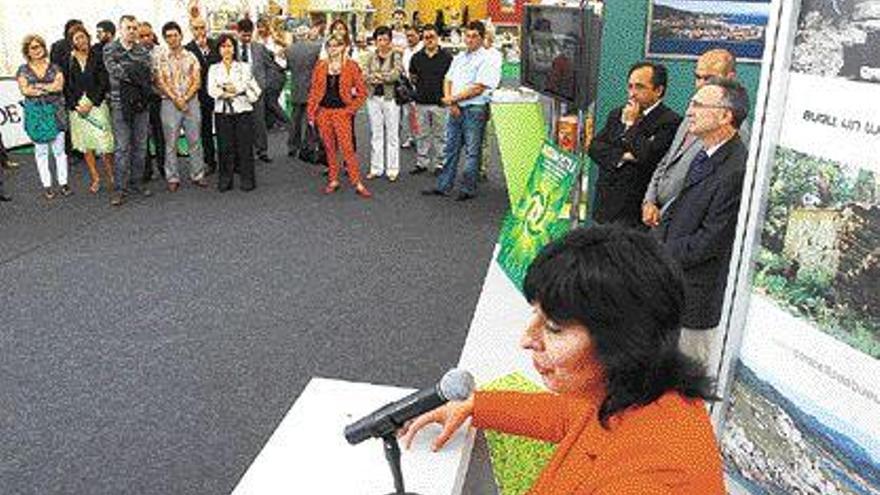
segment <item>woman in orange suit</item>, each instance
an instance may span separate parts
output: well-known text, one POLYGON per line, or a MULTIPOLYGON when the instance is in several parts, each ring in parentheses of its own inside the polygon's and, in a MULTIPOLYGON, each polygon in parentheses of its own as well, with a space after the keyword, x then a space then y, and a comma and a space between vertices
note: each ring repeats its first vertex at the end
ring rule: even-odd
POLYGON ((348 176, 358 195, 367 199, 372 196, 360 179, 359 165, 354 147, 351 122, 354 115, 367 99, 366 88, 360 69, 357 64, 345 55, 347 48, 343 39, 331 36, 328 40, 326 46, 328 58, 318 62, 314 70, 307 105, 307 114, 310 125, 316 124, 325 148, 329 170, 327 186, 323 189, 325 194, 334 193, 340 186, 337 147, 341 148, 342 154, 347 166, 348 176))
POLYGON ((550 392, 532 393, 478 391, 465 401, 451 402, 415 419, 402 434, 407 449, 417 431, 429 423, 439 423, 444 428, 432 445, 439 450, 469 416, 475 426, 557 443, 555 453, 528 493, 532 495, 619 495, 672 494, 715 495, 724 493, 721 458, 704 401, 712 398, 712 384, 700 365, 679 351, 678 340, 684 293, 679 269, 657 243, 646 234, 603 226, 574 230, 564 238, 548 245, 530 266, 523 286, 526 297, 534 308, 534 316, 523 334, 520 345, 531 353, 533 365, 550 392))

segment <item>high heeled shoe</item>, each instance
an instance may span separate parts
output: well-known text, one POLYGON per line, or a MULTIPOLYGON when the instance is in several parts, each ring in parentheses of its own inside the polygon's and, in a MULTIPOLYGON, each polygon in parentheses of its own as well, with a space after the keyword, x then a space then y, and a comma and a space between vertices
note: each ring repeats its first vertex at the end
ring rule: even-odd
POLYGON ((327 184, 327 186, 323 189, 323 193, 326 194, 331 194, 335 192, 340 188, 340 184, 338 181, 334 181, 327 184))
POLYGON ((363 198, 368 199, 372 197, 373 196, 371 192, 362 184, 358 184, 355 188, 355 190, 356 194, 357 194, 363 198))

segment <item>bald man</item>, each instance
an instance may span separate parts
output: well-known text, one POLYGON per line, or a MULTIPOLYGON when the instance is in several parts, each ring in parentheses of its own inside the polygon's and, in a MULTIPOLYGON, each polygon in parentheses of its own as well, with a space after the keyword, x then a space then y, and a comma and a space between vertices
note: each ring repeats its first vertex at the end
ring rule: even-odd
MULTIPOLYGON (((702 141, 689 131, 690 121, 686 115, 678 128, 669 149, 656 168, 650 181, 643 200, 642 209, 642 222, 647 226, 653 228, 659 225, 662 212, 680 192, 690 164, 703 147, 702 141)), ((695 92, 700 90, 709 78, 715 77, 736 80, 736 59, 729 51, 722 49, 713 49, 702 54, 697 61, 694 73, 695 92)), ((748 142, 748 121, 743 121, 739 134, 743 142, 748 142)))

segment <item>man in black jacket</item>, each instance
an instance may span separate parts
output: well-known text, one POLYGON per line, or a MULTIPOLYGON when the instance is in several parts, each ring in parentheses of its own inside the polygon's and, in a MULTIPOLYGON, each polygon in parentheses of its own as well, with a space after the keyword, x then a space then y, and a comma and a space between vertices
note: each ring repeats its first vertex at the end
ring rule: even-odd
POLYGON ((214 100, 208 94, 207 77, 209 66, 220 61, 220 57, 215 42, 207 37, 207 22, 202 18, 193 18, 190 22, 190 26, 193 37, 192 41, 185 45, 185 49, 194 54, 199 62, 201 70, 201 85, 198 92, 201 116, 201 133, 202 147, 207 176, 213 174, 217 167, 217 156, 213 138, 214 108, 214 100))
POLYGON ((627 103, 611 112, 603 129, 594 139, 589 149, 589 156, 598 167, 595 205, 592 218, 598 223, 615 223, 630 227, 640 226, 642 199, 655 168, 669 147, 681 120, 680 116, 663 104, 662 99, 666 91, 667 73, 664 66, 648 62, 640 62, 631 67, 628 78, 628 98, 627 103))
POLYGON ((685 309, 682 319, 683 327, 681 341, 682 350, 706 364, 710 374, 716 374, 721 343, 714 328, 719 323, 740 202, 747 152, 737 131, 748 112, 748 97, 743 87, 735 81, 712 77, 692 98, 687 113, 690 124, 689 131, 701 139, 704 147, 691 162, 682 189, 662 215, 660 225, 656 231, 669 252, 681 265, 685 287, 685 309))

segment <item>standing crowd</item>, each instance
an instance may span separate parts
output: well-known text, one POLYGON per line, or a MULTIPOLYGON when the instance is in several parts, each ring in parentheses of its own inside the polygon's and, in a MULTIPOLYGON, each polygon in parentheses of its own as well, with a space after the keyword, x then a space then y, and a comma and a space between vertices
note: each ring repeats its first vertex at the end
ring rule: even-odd
MULTIPOLYGON (((15 75, 24 100, 25 130, 32 143, 45 199, 72 194, 68 174, 70 156, 83 160, 88 173, 90 194, 109 189, 111 205, 120 206, 131 196, 151 197, 149 183, 157 173, 172 194, 187 182, 199 188, 210 187, 208 177, 216 173, 218 191, 230 191, 238 175, 239 188, 247 192, 256 188, 255 160, 269 163, 268 131, 288 128, 288 156, 326 163, 328 179, 322 190, 327 195, 339 190, 341 162, 356 193, 365 199, 373 196, 361 179, 353 119, 359 110, 366 105, 371 137, 367 180, 382 178, 396 183, 401 171, 400 148, 416 147, 417 159, 408 173, 419 174, 432 169, 437 177, 436 185, 422 193, 449 197, 455 186, 460 156, 464 152, 464 168, 456 200, 474 199, 482 169, 490 95, 501 83, 501 59, 483 23, 474 20, 465 27, 465 50, 454 56, 440 45, 440 28, 432 25, 406 26, 404 11, 397 10, 391 26, 379 26, 372 34, 373 47, 353 42, 347 23, 336 19, 322 36, 323 24, 295 29, 291 43, 270 19, 240 19, 233 32, 210 38, 204 18, 189 19, 190 42, 184 43, 184 29, 173 20, 160 26, 161 43, 151 24, 123 14, 116 25, 108 19, 96 24, 96 43, 80 20, 67 21, 62 38, 49 47, 41 36, 31 33, 22 42, 23 63, 15 75), (289 115, 278 100, 290 80, 289 115), (179 160, 182 138, 186 145, 187 161, 179 160)), ((11 199, 4 193, 0 174, 0 201, 11 199)))

